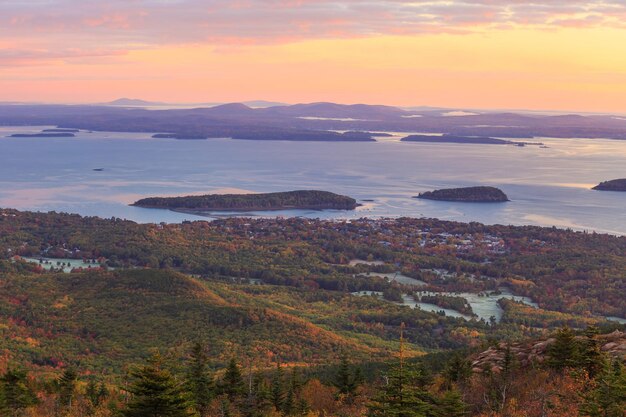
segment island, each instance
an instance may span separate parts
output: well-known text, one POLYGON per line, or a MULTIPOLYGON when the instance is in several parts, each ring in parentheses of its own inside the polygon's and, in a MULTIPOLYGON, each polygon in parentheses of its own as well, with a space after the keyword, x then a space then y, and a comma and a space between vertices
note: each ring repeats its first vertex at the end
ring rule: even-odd
POLYGON ((191 213, 197 213, 221 211, 266 211, 292 209, 303 209, 322 210, 326 209, 345 210, 353 210, 360 205, 353 198, 325 191, 311 190, 297 190, 297 191, 251 194, 215 194, 195 196, 171 197, 154 197, 141 199, 130 205, 145 208, 158 208, 191 213))
POLYGON ((602 182, 593 188, 594 190, 609 191, 617 191, 626 192, 626 177, 621 179, 616 179, 602 182))
POLYGON ((42 130, 42 132, 47 133, 79 133, 80 131, 79 129, 63 128, 52 128, 50 129, 46 129, 42 130))
POLYGON ((39 133, 29 133, 13 134, 8 137, 14 138, 62 138, 75 137, 75 134, 71 133, 48 133, 43 132, 39 133))
POLYGON ((420 193, 416 198, 444 201, 463 202, 478 202, 482 203, 505 202, 510 201, 505 193, 498 188, 486 186, 478 186, 474 187, 443 189, 420 193))
POLYGON ((401 139, 402 142, 417 142, 440 143, 478 144, 510 145, 520 146, 531 145, 543 145, 543 143, 535 142, 525 142, 508 140, 489 137, 475 136, 461 136, 445 134, 440 136, 436 135, 411 135, 401 139))
POLYGON ((182 134, 174 133, 161 133, 152 135, 152 138, 161 139, 169 139, 192 140, 204 140, 209 138, 209 136, 201 134, 181 133, 182 134))
POLYGON ((152 134, 152 138, 163 139, 198 140, 217 138, 227 138, 243 140, 288 141, 308 141, 331 142, 375 142, 374 135, 369 132, 351 131, 340 133, 332 131, 292 130, 266 129, 254 129, 238 131, 206 133, 193 132, 163 133, 152 134))

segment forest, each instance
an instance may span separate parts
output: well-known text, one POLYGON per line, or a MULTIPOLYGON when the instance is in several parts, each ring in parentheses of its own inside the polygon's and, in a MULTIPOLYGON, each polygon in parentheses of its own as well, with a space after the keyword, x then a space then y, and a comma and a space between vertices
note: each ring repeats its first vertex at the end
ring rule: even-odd
POLYGON ((343 221, 232 218, 176 224, 140 224, 115 218, 105 219, 60 213, 34 213, 3 209, 0 218, 0 415, 17 416, 455 416, 623 416, 626 389, 623 363, 626 350, 625 326, 604 317, 625 317, 626 238, 541 227, 488 226, 427 219, 363 219, 343 221), (528 297, 533 305, 503 297, 497 302, 501 318, 480 319, 461 293, 495 295, 505 292, 528 297), (467 319, 405 306, 402 299, 423 291, 426 302, 473 316, 467 319), (69 273, 62 270, 63 259, 89 261, 69 273), (355 296, 360 291, 378 293, 382 296, 355 296))

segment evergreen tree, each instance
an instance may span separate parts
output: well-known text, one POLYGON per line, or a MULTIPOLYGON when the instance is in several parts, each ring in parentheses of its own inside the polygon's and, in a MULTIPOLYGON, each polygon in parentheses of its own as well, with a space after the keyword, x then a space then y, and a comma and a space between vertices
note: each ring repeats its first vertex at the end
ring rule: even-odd
POLYGON ((75 395, 76 385, 77 380, 78 376, 76 370, 71 367, 67 367, 57 382, 57 386, 59 395, 58 398, 59 405, 62 407, 71 407, 75 395))
POLYGON ((170 372, 162 368, 162 358, 157 354, 148 360, 147 364, 131 372, 134 381, 128 391, 133 395, 121 415, 128 417, 188 417, 194 415, 189 410, 190 404, 181 385, 175 379, 170 372))
POLYGON ((98 395, 98 387, 93 378, 91 378, 88 382, 87 386, 85 390, 85 395, 87 399, 88 399, 92 406, 97 407, 100 403, 98 395))
POLYGON ((600 344, 595 337, 599 332, 595 326, 589 326, 585 331, 585 338, 581 347, 580 358, 581 364, 587 371, 590 378, 594 378, 602 369, 604 360, 604 356, 600 348, 600 344))
POLYGON ((595 386, 585 397, 580 411, 582 416, 601 417, 623 417, 626 409, 626 372, 623 365, 616 359, 612 364, 606 362, 602 370, 597 376, 595 382, 595 386))
POLYGON ((386 383, 381 392, 375 396, 373 402, 369 405, 370 417, 386 417, 390 416, 399 417, 425 417, 433 415, 433 399, 422 384, 424 379, 421 369, 400 362, 391 368, 386 377, 386 383))
POLYGON ((296 403, 295 392, 293 387, 289 387, 281 408, 282 411, 285 416, 291 416, 295 415, 296 409, 296 403))
POLYGON ((201 343, 197 343, 192 347, 190 362, 188 368, 187 384, 194 407, 201 416, 205 415, 213 397, 213 380, 208 369, 208 360, 204 347, 201 343))
POLYGON ((310 409, 310 405, 308 403, 305 399, 301 398, 300 400, 299 398, 296 408, 296 412, 298 416, 305 416, 309 413, 310 409))
POLYGON ((270 399, 272 404, 277 411, 282 410, 285 398, 284 383, 284 374, 281 367, 279 362, 273 375, 271 380, 270 395, 270 399))
POLYGON ((547 351, 547 362, 548 366, 558 371, 562 371, 566 368, 576 366, 578 362, 578 346, 573 332, 569 327, 564 327, 558 331, 555 337, 555 341, 550 345, 547 351))
POLYGON ((253 378, 252 387, 246 400, 240 407, 245 417, 262 417, 268 414, 269 410, 273 408, 270 399, 270 390, 262 374, 256 373, 253 378))
POLYGON ((100 400, 101 401, 109 396, 109 392, 104 382, 101 382, 98 388, 98 390, 97 395, 100 400))
POLYGON ((30 388, 28 384, 26 372, 16 369, 10 370, 0 377, 0 415, 12 416, 19 416, 24 409, 36 403, 36 398, 34 393, 30 388))
POLYGON ((230 401, 234 401, 238 397, 242 396, 245 391, 245 386, 240 369, 235 359, 232 357, 220 384, 220 390, 222 393, 227 395, 230 401))
POLYGON ((340 395, 347 397, 355 395, 358 388, 363 382, 363 377, 359 368, 357 368, 354 372, 351 372, 350 365, 346 356, 343 355, 334 380, 333 384, 338 390, 340 395))
POLYGON ((437 415, 441 417, 464 417, 468 415, 467 405, 464 403, 460 394, 457 390, 449 390, 444 393, 442 397, 439 401, 437 408, 437 415))
POLYGON ((452 385, 456 383, 458 384, 462 384, 466 382, 472 374, 470 362, 460 355, 456 354, 446 364, 442 373, 444 380, 444 384, 447 389, 451 389, 452 385))

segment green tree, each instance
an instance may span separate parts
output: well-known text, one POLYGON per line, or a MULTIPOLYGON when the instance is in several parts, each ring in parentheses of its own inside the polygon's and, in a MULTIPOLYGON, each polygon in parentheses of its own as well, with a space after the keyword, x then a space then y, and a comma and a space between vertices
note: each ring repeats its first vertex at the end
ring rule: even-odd
POLYGON ((274 408, 278 411, 282 410, 285 399, 286 394, 284 388, 284 374, 282 369, 280 363, 278 363, 274 372, 272 376, 270 388, 270 399, 274 408))
POLYGON ((444 384, 447 389, 451 389, 453 384, 464 384, 468 380, 472 373, 471 369, 471 365, 469 361, 457 353, 446 364, 442 373, 444 380, 444 384))
POLYGON ((602 370, 597 376, 594 384, 594 388, 586 394, 580 411, 582 416, 599 417, 623 417, 626 409, 626 372, 623 365, 616 359, 612 364, 606 362, 602 370))
POLYGON ((437 415, 441 417, 464 417, 468 415, 468 411, 467 406, 463 400, 460 394, 457 390, 450 390, 446 391, 440 399, 437 406, 437 415))
POLYGON ((0 377, 0 414, 8 416, 19 416, 24 409, 36 403, 36 398, 34 393, 28 385, 27 376, 25 371, 14 369, 8 369, 5 374, 0 377))
POLYGON ((373 417, 426 417, 434 415, 433 405, 434 401, 430 394, 427 392, 423 384, 426 378, 423 369, 414 365, 407 365, 401 360, 399 364, 394 365, 386 375, 386 382, 379 393, 375 396, 372 403, 368 406, 369 410, 369 415, 373 417))
POLYGON ((187 384, 194 407, 200 415, 205 415, 214 396, 214 390, 213 379, 209 372, 208 365, 208 359, 205 348, 202 344, 198 342, 192 348, 188 367, 187 384))
POLYGON ((352 372, 349 362, 346 356, 344 354, 342 357, 334 379, 333 384, 338 390, 340 395, 347 397, 353 396, 362 382, 362 375, 359 368, 352 372))
POLYGON ((85 395, 88 400, 93 407, 98 407, 108 395, 108 391, 103 381, 98 385, 92 377, 89 381, 85 390, 85 395))
POLYGON ((578 362, 578 346, 573 331, 567 327, 563 327, 556 332, 555 341, 551 344, 547 350, 547 365, 552 368, 558 371, 563 371, 565 368, 577 366, 578 362))
POLYGON ((171 373, 163 368, 162 358, 157 354, 148 360, 147 364, 131 371, 131 377, 135 380, 127 391, 133 395, 121 414, 126 417, 188 417, 194 415, 190 410, 190 404, 182 385, 173 377, 171 373))
POLYGON ((267 415, 272 406, 270 399, 270 390, 263 375, 258 373, 253 376, 252 383, 252 388, 249 392, 247 398, 240 408, 245 417, 262 417, 267 415))
POLYGON ((594 378, 602 369, 604 361, 604 356, 602 352, 598 341, 595 336, 599 333, 598 329, 594 326, 589 326, 585 331, 585 336, 580 351, 580 360, 581 364, 587 371, 590 378, 594 378))
POLYGON ((233 357, 229 363, 225 373, 220 384, 220 389, 221 393, 226 394, 231 402, 245 393, 245 386, 240 369, 235 359, 233 357))
POLYGON ((71 407, 75 396, 76 386, 78 375, 75 369, 71 367, 67 367, 57 382, 58 396, 58 402, 61 407, 71 407))

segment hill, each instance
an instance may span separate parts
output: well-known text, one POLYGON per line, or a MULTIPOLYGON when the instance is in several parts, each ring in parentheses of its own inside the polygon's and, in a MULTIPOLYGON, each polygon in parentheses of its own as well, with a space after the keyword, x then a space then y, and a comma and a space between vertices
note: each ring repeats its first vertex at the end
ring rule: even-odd
POLYGON ((156 102, 152 102, 139 99, 120 98, 110 102, 104 103, 104 105, 113 106, 135 106, 139 107, 146 106, 154 106, 163 105, 166 103, 156 102))
POLYGON ((3 279, 0 288, 0 331, 3 341, 1 347, 12 361, 27 364, 31 367, 54 368, 72 363, 87 369, 117 369, 124 364, 139 361, 153 348, 166 349, 184 346, 195 340, 210 341, 212 355, 217 362, 224 362, 235 353, 243 357, 254 358, 259 363, 271 363, 276 357, 283 361, 315 363, 338 355, 341 350, 349 349, 353 355, 364 357, 372 355, 382 357, 384 343, 371 347, 321 327, 296 314, 269 307, 267 303, 259 302, 251 295, 216 282, 204 282, 176 272, 160 270, 127 270, 114 272, 96 271, 68 274, 11 275, 3 279))

